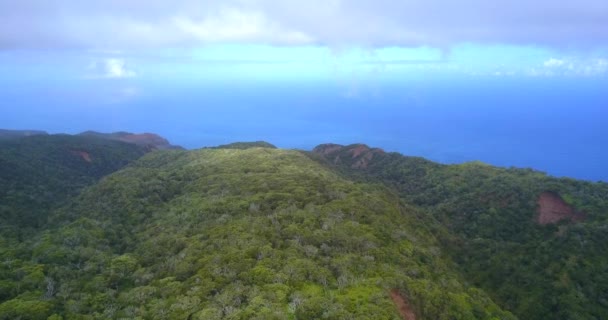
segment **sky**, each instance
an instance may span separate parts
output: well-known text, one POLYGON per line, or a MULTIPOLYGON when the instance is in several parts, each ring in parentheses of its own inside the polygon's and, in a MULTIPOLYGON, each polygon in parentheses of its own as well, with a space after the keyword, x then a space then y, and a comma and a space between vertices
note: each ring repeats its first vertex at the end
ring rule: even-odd
POLYGON ((608 120, 608 2, 596 0, 530 1, 350 0, 299 1, 231 0, 223 1, 163 0, 18 0, 0 0, 0 128, 75 133, 87 130, 156 132, 190 149, 241 140, 266 140, 281 147, 309 149, 323 142, 362 143, 447 163, 479 160, 501 166, 531 167, 553 175, 608 181, 608 130, 604 128, 608 120))

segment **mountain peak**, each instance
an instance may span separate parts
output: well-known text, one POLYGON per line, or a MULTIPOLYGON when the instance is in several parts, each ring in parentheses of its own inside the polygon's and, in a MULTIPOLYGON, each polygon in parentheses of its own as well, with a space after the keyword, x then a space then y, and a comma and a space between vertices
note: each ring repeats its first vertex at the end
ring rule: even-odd
POLYGON ((352 168, 357 169, 366 169, 369 165, 371 160, 385 154, 385 151, 379 148, 371 148, 365 144, 359 143, 345 146, 331 143, 319 145, 312 150, 313 153, 323 156, 335 164, 346 164, 352 168))

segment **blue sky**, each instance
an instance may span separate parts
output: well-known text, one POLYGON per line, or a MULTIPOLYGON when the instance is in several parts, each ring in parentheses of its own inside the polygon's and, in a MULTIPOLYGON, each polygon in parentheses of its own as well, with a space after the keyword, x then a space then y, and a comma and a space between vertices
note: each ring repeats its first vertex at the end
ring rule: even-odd
POLYGON ((360 0, 290 1, 242 0, 210 1, 175 0, 129 1, 22 0, 0 2, 0 127, 74 133, 85 130, 157 132, 182 145, 193 148, 238 140, 268 140, 283 147, 310 148, 321 142, 363 142, 406 154, 419 155, 447 163, 480 160, 499 165, 533 167, 553 174, 596 180, 608 180, 604 123, 608 123, 606 84, 608 79, 608 3, 604 1, 492 1, 470 0, 465 2, 360 0))

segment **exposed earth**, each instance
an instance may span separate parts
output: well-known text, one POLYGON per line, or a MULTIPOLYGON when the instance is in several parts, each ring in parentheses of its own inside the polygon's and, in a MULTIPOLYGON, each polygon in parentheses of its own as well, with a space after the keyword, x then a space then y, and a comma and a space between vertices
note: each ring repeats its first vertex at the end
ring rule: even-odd
POLYGON ((551 224, 564 220, 569 220, 572 222, 578 222, 584 220, 586 216, 584 213, 578 211, 572 206, 565 202, 559 194, 552 192, 543 192, 539 197, 537 202, 538 204, 538 209, 537 222, 542 225, 551 224))

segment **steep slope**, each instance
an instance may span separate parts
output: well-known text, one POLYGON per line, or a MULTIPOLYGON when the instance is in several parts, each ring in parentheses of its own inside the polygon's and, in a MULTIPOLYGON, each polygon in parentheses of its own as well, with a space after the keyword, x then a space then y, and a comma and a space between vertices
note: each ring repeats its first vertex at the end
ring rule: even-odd
POLYGON ((62 135, 36 135, 0 141, 0 221, 3 236, 16 232, 22 234, 29 228, 35 228, 45 221, 49 211, 65 202, 69 197, 74 195, 85 186, 93 184, 101 177, 117 170, 143 155, 147 151, 143 148, 135 145, 92 137, 85 137, 62 135))
POLYGON ((340 177, 299 152, 266 148, 206 149, 195 151, 159 151, 149 154, 84 191, 77 199, 52 215, 53 228, 13 249, 0 246, 0 258, 18 257, 13 265, 1 264, 0 320, 20 315, 25 318, 42 319, 54 313, 68 318, 113 319, 401 319, 514 319, 510 314, 502 311, 480 290, 467 286, 455 272, 428 228, 425 216, 415 209, 402 204, 396 196, 380 185, 353 182, 340 177))
POLYGON ((502 169, 475 162, 458 165, 441 165, 420 158, 403 156, 396 153, 379 153, 360 145, 343 146, 321 145, 309 155, 329 167, 338 169, 345 175, 363 181, 382 182, 399 193, 401 199, 425 211, 448 229, 449 233, 437 232, 445 250, 451 254, 469 280, 486 290, 502 307, 512 311, 524 319, 608 319, 608 227, 608 184, 553 178, 532 170, 524 169, 502 169), (365 167, 358 167, 351 164, 370 158, 365 167))

